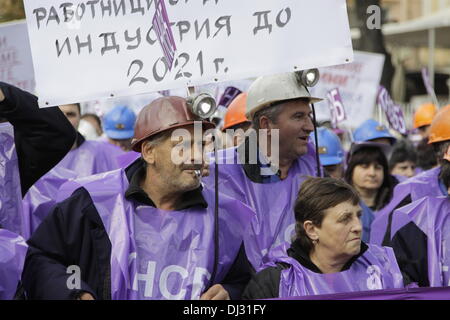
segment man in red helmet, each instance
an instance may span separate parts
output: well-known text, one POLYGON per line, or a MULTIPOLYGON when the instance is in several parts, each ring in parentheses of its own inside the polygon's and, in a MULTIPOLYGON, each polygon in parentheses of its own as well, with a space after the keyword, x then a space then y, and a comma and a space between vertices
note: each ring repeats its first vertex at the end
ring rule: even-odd
POLYGON ((134 150, 141 153, 141 157, 125 169, 121 169, 71 182, 61 188, 66 191, 75 190, 69 198, 57 205, 29 240, 30 247, 25 265, 22 279, 27 296, 35 299, 227 299, 239 297, 250 276, 250 270, 243 247, 243 235, 254 213, 249 207, 226 196, 220 195, 218 228, 215 228, 214 201, 214 192, 201 186, 199 173, 204 165, 202 146, 202 135, 193 135, 197 125, 204 130, 213 127, 212 123, 201 120, 192 113, 185 99, 178 97, 164 97, 156 100, 142 110, 137 119, 132 146, 134 150), (180 129, 186 134, 173 139, 173 132, 180 129), (180 153, 180 137, 185 152, 180 153))

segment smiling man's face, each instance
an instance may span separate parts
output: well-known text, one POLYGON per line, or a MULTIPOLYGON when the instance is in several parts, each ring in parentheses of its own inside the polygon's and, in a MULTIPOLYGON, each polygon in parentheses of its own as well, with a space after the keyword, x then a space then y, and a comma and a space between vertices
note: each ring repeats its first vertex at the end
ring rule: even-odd
POLYGON ((307 153, 307 147, 309 136, 314 129, 313 123, 311 117, 311 109, 308 103, 304 100, 298 99, 300 100, 289 101, 282 104, 282 110, 278 116, 276 123, 272 123, 271 129, 279 129, 279 154, 281 158, 286 158, 295 159, 307 153))

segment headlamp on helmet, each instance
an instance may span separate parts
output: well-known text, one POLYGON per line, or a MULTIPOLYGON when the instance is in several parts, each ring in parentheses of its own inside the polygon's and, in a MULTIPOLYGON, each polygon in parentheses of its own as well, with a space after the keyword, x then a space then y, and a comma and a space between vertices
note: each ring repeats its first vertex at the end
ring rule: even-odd
POLYGON ((307 87, 312 87, 316 85, 319 80, 320 77, 319 70, 315 68, 313 69, 309 69, 295 72, 296 78, 299 84, 304 86, 307 87))
POLYGON ((207 119, 211 117, 217 110, 217 106, 214 98, 210 94, 206 93, 201 93, 196 95, 190 95, 187 99, 187 105, 192 113, 202 119, 207 119))

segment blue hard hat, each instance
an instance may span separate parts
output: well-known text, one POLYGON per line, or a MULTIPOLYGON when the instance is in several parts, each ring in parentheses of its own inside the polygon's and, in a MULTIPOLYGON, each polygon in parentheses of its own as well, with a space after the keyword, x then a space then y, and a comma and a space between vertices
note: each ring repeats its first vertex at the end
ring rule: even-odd
POLYGON ((135 113, 129 108, 125 106, 116 106, 104 116, 103 123, 104 130, 107 136, 112 139, 131 139, 134 135, 134 129, 136 118, 135 113))
MULTIPOLYGON (((335 133, 328 129, 323 127, 317 128, 318 140, 318 148, 320 161, 323 166, 337 165, 343 162, 344 158, 344 152, 341 145, 340 141, 338 137, 335 133)), ((310 134, 312 140, 315 144, 315 137, 314 132, 310 134)))
POLYGON ((355 142, 365 142, 380 138, 386 138, 390 140, 391 146, 396 142, 396 138, 394 138, 386 127, 373 119, 369 119, 364 122, 354 131, 353 136, 355 142))

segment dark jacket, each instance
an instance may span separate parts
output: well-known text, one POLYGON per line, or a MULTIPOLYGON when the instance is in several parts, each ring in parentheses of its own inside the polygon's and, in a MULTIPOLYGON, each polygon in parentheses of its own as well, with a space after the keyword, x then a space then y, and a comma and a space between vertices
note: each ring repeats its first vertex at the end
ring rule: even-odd
MULTIPOLYGON (((289 265, 283 263, 279 263, 274 267, 269 267, 259 272, 253 276, 242 295, 242 299, 250 300, 259 299, 270 299, 279 298, 279 289, 281 274, 282 270, 289 268, 289 265)), ((307 252, 302 247, 298 241, 294 241, 291 245, 287 252, 288 255, 296 260, 304 267, 316 273, 322 273, 320 269, 311 261, 307 252)), ((342 271, 348 270, 352 265, 369 247, 363 242, 361 242, 361 249, 358 255, 356 255, 349 260, 343 267, 342 271)))
POLYGON ((428 249, 427 245, 428 241, 428 237, 415 223, 411 222, 399 229, 393 236, 391 232, 394 211, 409 204, 412 202, 411 196, 407 195, 388 215, 388 222, 385 234, 383 239, 382 246, 388 246, 393 248, 399 267, 402 273, 405 285, 415 282, 421 287, 425 287, 429 286, 428 267, 428 249))
MULTIPOLYGON (((111 270, 110 265, 111 243, 100 217, 87 190, 83 188, 79 188, 67 199, 57 205, 37 229, 28 242, 29 247, 22 277, 22 281, 27 297, 31 299, 77 299, 82 292, 89 292, 97 299, 111 299, 111 270), (65 273, 69 265, 78 265, 81 270, 81 290, 69 290, 66 284, 70 274, 65 273)), ((239 298, 242 291, 250 278, 250 265, 247 259, 242 245, 234 264, 225 278, 221 283, 233 299, 239 298)), ((131 184, 125 194, 127 200, 150 205, 154 204, 137 184, 143 167, 143 162, 139 158, 126 169, 126 175, 131 184)), ((198 198, 200 192, 193 190, 185 198, 190 200, 190 205, 200 205, 204 197, 198 198)))
POLYGON ((52 107, 39 109, 37 99, 34 95, 8 84, 0 82, 0 87, 6 99, 0 103, 0 118, 4 118, 12 124, 14 128, 14 135, 15 145, 19 163, 20 178, 22 195, 24 195, 27 191, 37 180, 51 169, 69 152, 75 141, 76 132, 71 124, 57 107, 52 107))

